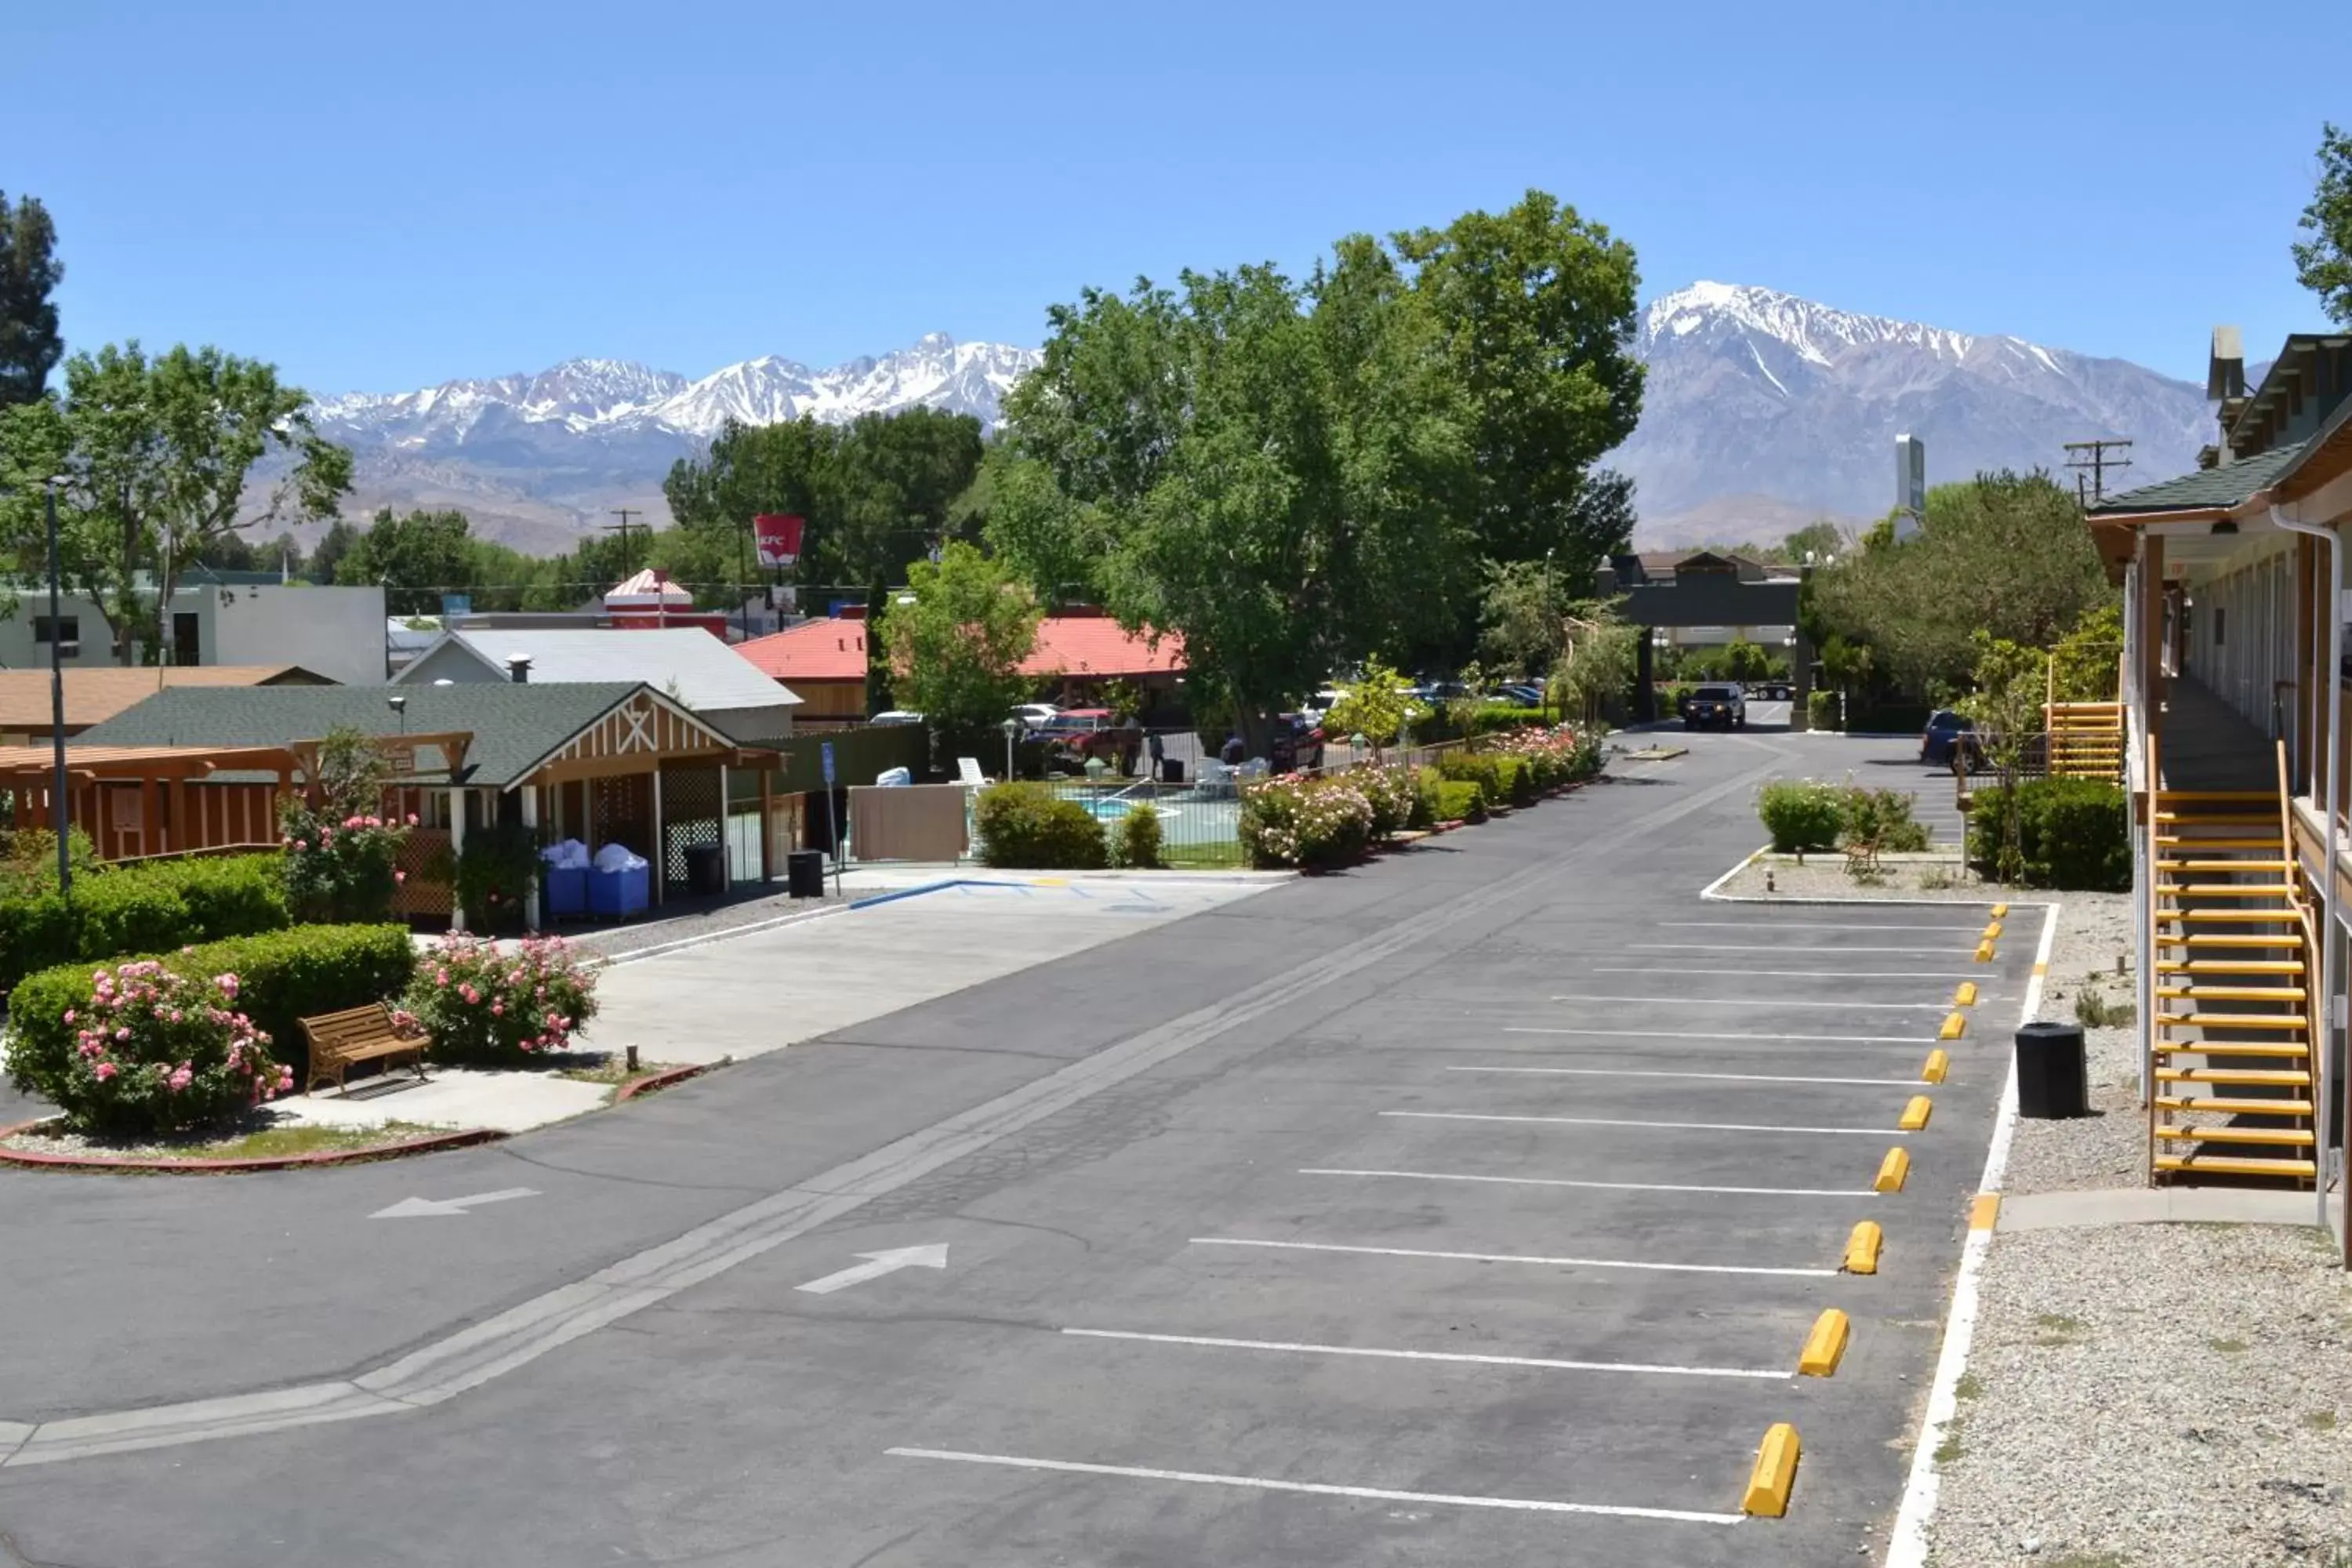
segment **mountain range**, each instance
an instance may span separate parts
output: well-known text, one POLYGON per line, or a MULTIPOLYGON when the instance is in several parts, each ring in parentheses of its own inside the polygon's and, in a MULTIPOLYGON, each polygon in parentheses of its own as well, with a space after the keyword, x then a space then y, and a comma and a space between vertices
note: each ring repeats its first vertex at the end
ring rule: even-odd
MULTIPOLYGON (((2187 471, 2210 426, 2202 388, 2123 361, 1839 310, 1767 289, 1705 282, 1657 298, 1642 314, 1633 350, 1650 367, 1637 432, 1607 460, 1636 479, 1643 544, 1770 540, 1824 515, 1852 521, 1882 515, 1895 502, 1894 438, 1907 432, 1926 442, 1931 484, 1991 468, 2059 467, 2065 440, 2129 437, 2135 483, 2187 471)), ((321 432, 354 449, 356 490, 345 510, 453 506, 467 511, 478 533, 533 552, 559 551, 622 507, 667 521, 659 485, 674 460, 698 453, 729 421, 841 420, 926 404, 996 423, 1002 396, 1038 359, 1037 350, 930 334, 906 349, 821 370, 772 355, 730 365, 698 380, 632 363, 580 358, 549 369, 388 395, 356 394, 320 400, 313 412, 321 432)))

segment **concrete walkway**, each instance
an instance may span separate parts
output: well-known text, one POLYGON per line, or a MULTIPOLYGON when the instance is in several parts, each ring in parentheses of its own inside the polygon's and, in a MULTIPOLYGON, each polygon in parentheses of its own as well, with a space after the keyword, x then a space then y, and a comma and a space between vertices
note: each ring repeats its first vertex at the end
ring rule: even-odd
POLYGON ((2001 1199, 1996 1229, 2002 1232, 2170 1223, 2313 1226, 2316 1201, 2311 1193, 2241 1188, 2141 1188, 2067 1190, 2006 1195, 2001 1199))
POLYGON ((613 1085, 562 1078, 548 1071, 434 1068, 425 1081, 403 1069, 354 1081, 348 1094, 333 1090, 282 1098, 269 1106, 280 1121, 307 1125, 365 1128, 398 1121, 455 1129, 492 1128, 514 1133, 598 1109, 610 1098, 613 1085))

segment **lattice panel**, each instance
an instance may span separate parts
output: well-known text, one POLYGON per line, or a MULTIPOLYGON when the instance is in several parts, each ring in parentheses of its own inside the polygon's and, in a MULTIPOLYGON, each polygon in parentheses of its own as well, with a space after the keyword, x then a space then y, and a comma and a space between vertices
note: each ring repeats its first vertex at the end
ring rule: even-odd
POLYGON ((686 858, 688 847, 698 845, 723 846, 722 801, 719 789, 719 773, 716 767, 662 770, 662 813, 666 839, 664 863, 665 879, 673 884, 684 884, 688 876, 686 858))
POLYGON ((650 860, 652 845, 652 804, 649 774, 623 774, 588 781, 589 809, 594 829, 589 840, 595 848, 616 843, 650 860))

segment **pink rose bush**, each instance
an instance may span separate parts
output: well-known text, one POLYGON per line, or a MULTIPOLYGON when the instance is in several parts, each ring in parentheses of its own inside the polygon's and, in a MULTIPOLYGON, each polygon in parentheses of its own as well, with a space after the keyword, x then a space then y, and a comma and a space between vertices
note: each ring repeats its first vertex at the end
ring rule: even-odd
POLYGON ((1534 789, 1541 791, 1589 776, 1598 770, 1600 759, 1597 737, 1591 740, 1581 739, 1574 729, 1563 724, 1556 727, 1529 726, 1496 737, 1482 749, 1517 759, 1527 765, 1534 789))
POLYGON ((62 1020, 74 1027, 72 1053, 62 1072, 44 1084, 76 1129, 108 1135, 146 1135, 183 1131, 226 1120, 294 1087, 291 1069, 271 1057, 271 1038, 237 1007, 240 979, 234 973, 184 976, 161 961, 143 959, 94 971, 88 1006, 65 1010, 62 1020))
POLYGON ((504 952, 489 939, 454 933, 446 937, 420 965, 394 1017, 395 1025, 430 1036, 432 1058, 439 1061, 511 1066, 570 1048, 573 1035, 595 1014, 594 976, 562 938, 524 939, 504 952))
POLYGON ((1373 802, 1357 780, 1357 771, 1324 775, 1284 774, 1248 786, 1243 791, 1237 832, 1254 864, 1263 868, 1288 866, 1318 867, 1347 863, 1360 856, 1371 839, 1376 817, 1373 802))
POLYGON ((395 889, 405 878, 395 865, 409 829, 397 819, 373 814, 352 813, 337 817, 307 805, 298 796, 282 809, 281 828, 289 904, 304 919, 322 922, 382 921, 389 917, 395 889))

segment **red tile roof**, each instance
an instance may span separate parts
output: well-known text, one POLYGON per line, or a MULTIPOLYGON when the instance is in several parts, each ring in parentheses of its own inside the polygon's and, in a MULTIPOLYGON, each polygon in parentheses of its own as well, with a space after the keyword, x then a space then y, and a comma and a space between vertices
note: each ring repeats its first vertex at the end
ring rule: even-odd
MULTIPOLYGON (((1134 678, 1185 669, 1181 638, 1171 634, 1160 637, 1155 644, 1144 636, 1126 632, 1116 621, 1101 615, 1047 617, 1040 623, 1035 648, 1022 666, 1022 673, 1037 677, 1062 676, 1076 679, 1134 678)), ((863 679, 867 667, 866 626, 854 619, 821 619, 738 645, 736 650, 770 677, 788 684, 811 681, 863 679)))
POLYGON ((825 680, 865 680, 867 667, 866 627, 863 622, 840 618, 820 619, 736 645, 736 651, 770 677, 788 684, 825 680))

